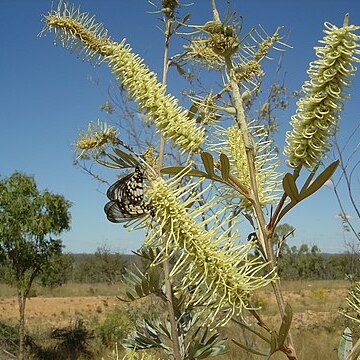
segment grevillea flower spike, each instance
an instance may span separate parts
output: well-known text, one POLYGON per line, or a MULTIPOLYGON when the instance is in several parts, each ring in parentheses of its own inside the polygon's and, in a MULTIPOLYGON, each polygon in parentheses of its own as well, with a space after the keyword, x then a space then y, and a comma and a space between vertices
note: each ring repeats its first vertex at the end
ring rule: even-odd
POLYGON ((220 310, 223 316, 222 324, 226 323, 233 315, 250 306, 248 302, 248 296, 255 290, 268 284, 273 278, 273 274, 262 275, 261 271, 267 264, 260 259, 249 256, 254 245, 248 243, 244 245, 234 245, 237 240, 237 232, 231 227, 228 231, 224 231, 224 223, 228 224, 229 218, 222 222, 218 220, 224 209, 218 210, 213 216, 202 221, 195 220, 202 214, 211 208, 214 209, 219 208, 214 199, 201 206, 192 209, 191 205, 200 195, 187 196, 189 193, 193 194, 194 187, 198 187, 199 182, 191 183, 180 188, 180 181, 185 174, 181 174, 166 182, 162 179, 157 179, 151 182, 151 186, 146 192, 149 204, 154 210, 154 219, 158 226, 153 226, 147 240, 150 245, 157 246, 165 243, 162 259, 170 256, 175 253, 180 255, 172 271, 172 275, 176 273, 183 275, 180 287, 185 289, 193 288, 189 303, 196 304, 201 304, 204 311, 212 309, 211 315, 208 319, 210 323, 214 321, 220 310), (209 230, 205 230, 205 224, 210 223, 209 230), (187 200, 181 202, 180 198, 188 196, 187 200))
POLYGON ((59 7, 44 18, 46 25, 45 30, 54 31, 55 35, 55 41, 59 41, 64 46, 82 53, 85 58, 93 59, 96 55, 101 59, 107 61, 123 87, 127 89, 131 97, 139 103, 139 108, 145 110, 163 136, 174 142, 184 152, 197 152, 205 140, 204 131, 201 127, 197 127, 195 119, 189 119, 186 110, 179 106, 176 98, 169 94, 165 94, 167 88, 157 81, 156 74, 150 71, 148 67, 142 63, 142 59, 137 55, 133 53, 131 48, 124 40, 119 43, 114 42, 108 35, 102 24, 95 23, 95 18, 72 7, 68 7, 66 3, 60 2, 59 7))
POLYGON ((347 97, 344 93, 344 87, 348 87, 352 84, 349 78, 357 70, 351 63, 360 61, 355 55, 360 53, 358 49, 360 37, 354 33, 360 26, 348 25, 348 15, 346 15, 343 27, 339 28, 329 23, 325 23, 325 30, 326 36, 320 41, 324 46, 314 48, 318 59, 311 63, 308 72, 310 79, 304 83, 302 89, 305 96, 298 100, 296 114, 292 116, 291 124, 293 129, 287 133, 286 146, 284 152, 288 159, 288 166, 295 168, 303 166, 312 169, 330 149, 330 140, 338 130, 339 110, 343 108, 342 100, 347 97))
MULTIPOLYGON (((272 141, 266 139, 266 132, 263 126, 250 126, 249 128, 254 140, 254 150, 255 174, 260 206, 263 207, 276 201, 278 196, 281 172, 278 172, 279 160, 277 154, 274 150, 272 145, 272 141)), ((226 154, 229 158, 232 166, 233 172, 243 185, 250 187, 250 174, 247 161, 245 145, 241 131, 237 125, 233 125, 226 129, 218 128, 217 135, 217 143, 213 145, 213 149, 218 152, 226 154)), ((246 197, 241 196, 241 205, 244 210, 250 212, 252 209, 252 205, 246 197)), ((225 188, 224 196, 231 199, 237 199, 239 192, 235 195, 233 189, 225 188)))

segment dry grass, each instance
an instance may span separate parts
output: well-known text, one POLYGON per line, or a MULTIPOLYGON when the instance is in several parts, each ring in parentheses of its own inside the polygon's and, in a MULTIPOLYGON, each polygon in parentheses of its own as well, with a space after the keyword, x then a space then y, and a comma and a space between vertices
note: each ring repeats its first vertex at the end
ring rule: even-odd
MULTIPOLYGON (((294 312, 292 331, 300 360, 328 360, 337 359, 336 347, 346 323, 337 313, 338 308, 343 305, 349 283, 344 281, 308 281, 298 282, 292 281, 283 283, 285 300, 290 303, 294 312)), ((95 284, 67 284, 55 290, 35 288, 36 297, 29 299, 27 305, 27 326, 34 331, 40 332, 55 326, 63 326, 80 317, 86 319, 102 319, 115 308, 128 306, 132 308, 146 305, 141 303, 126 305, 115 298, 121 294, 122 288, 117 285, 95 284)), ((274 329, 278 329, 280 322, 277 313, 276 303, 270 286, 254 294, 254 303, 263 307, 262 313, 265 321, 271 324, 274 329)), ((4 285, 0 285, 0 318, 16 321, 17 317, 17 303, 14 290, 4 285)), ((233 344, 227 354, 217 358, 223 360, 237 359, 250 360, 260 359, 262 358, 247 354, 233 344)), ((222 336, 244 342, 244 335, 239 327, 232 323, 221 330, 222 336)), ((271 360, 280 360, 286 358, 281 354, 276 354, 271 360)), ((251 344, 253 340, 248 334, 245 339, 251 344)))
MULTIPOLYGON (((68 283, 53 289, 36 286, 33 287, 31 293, 36 296, 51 297, 75 297, 98 296, 96 295, 105 296, 118 296, 123 288, 122 284, 109 285, 105 283, 84 284, 74 283, 68 283)), ((3 298, 16 296, 16 291, 15 289, 4 284, 0 284, 0 298, 3 298)))

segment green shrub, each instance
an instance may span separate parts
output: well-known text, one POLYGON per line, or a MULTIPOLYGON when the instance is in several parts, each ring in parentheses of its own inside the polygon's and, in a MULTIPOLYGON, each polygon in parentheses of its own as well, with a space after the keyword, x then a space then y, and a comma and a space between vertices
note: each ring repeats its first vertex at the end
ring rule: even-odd
POLYGON ((15 327, 2 320, 0 320, 0 348, 4 349, 9 352, 12 353, 16 353, 17 349, 18 341, 18 331, 17 327, 15 327))
POLYGON ((313 300, 324 301, 328 300, 329 296, 327 292, 322 288, 316 288, 318 289, 314 289, 311 293, 311 297, 313 300))
POLYGON ((101 338, 102 343, 106 345, 112 345, 124 339, 134 327, 135 321, 133 320, 131 315, 128 311, 120 309, 116 309, 108 314, 103 323, 95 330, 97 335, 101 338))

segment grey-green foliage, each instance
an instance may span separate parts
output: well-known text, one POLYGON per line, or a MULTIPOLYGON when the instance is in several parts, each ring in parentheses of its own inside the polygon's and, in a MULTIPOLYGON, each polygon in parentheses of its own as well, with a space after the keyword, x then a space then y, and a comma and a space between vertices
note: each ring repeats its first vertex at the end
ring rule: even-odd
MULTIPOLYGON (((208 328, 204 323, 203 317, 199 315, 200 310, 195 307, 186 305, 187 290, 173 295, 173 301, 174 313, 176 318, 178 338, 180 346, 181 358, 185 360, 200 359, 220 355, 226 352, 226 339, 219 339, 220 335, 216 330, 210 332, 208 328)), ((136 322, 136 330, 124 341, 123 346, 128 349, 134 350, 155 349, 160 349, 168 356, 173 356, 173 351, 171 329, 169 317, 161 316, 161 307, 142 319, 136 322)), ((127 286, 126 298, 125 301, 133 301, 148 296, 154 295, 165 304, 166 300, 163 285, 163 277, 157 266, 148 267, 144 266, 144 270, 137 269, 136 273, 129 270, 124 274, 124 281, 127 286)), ((145 263, 152 264, 161 249, 144 248, 137 254, 142 257, 145 263)))
MULTIPOLYGON (((179 340, 181 352, 181 358, 185 360, 202 359, 223 354, 226 352, 226 339, 219 339, 220 335, 217 331, 208 332, 209 330, 202 322, 198 316, 194 316, 189 312, 183 313, 180 319, 178 328, 179 340)), ((126 340, 122 345, 126 348, 132 350, 159 349, 163 350, 168 356, 173 356, 173 349, 171 343, 171 328, 169 318, 162 319, 160 315, 156 314, 152 314, 151 316, 147 317, 142 320, 137 322, 136 327, 136 331, 131 335, 126 340)))
POLYGON ((339 343, 338 352, 338 359, 341 360, 346 360, 346 359, 352 348, 352 331, 348 327, 344 329, 344 330, 339 343))

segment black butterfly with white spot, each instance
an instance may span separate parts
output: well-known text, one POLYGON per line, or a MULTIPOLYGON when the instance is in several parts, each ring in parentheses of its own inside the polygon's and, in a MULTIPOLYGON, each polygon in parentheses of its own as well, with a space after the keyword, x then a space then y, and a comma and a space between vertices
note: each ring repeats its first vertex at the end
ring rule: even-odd
POLYGON ((111 200, 103 207, 109 221, 116 223, 120 223, 144 216, 150 212, 149 206, 144 203, 144 190, 143 188, 144 176, 141 170, 137 166, 134 172, 120 179, 112 185, 110 187, 107 192, 107 197, 111 200))

